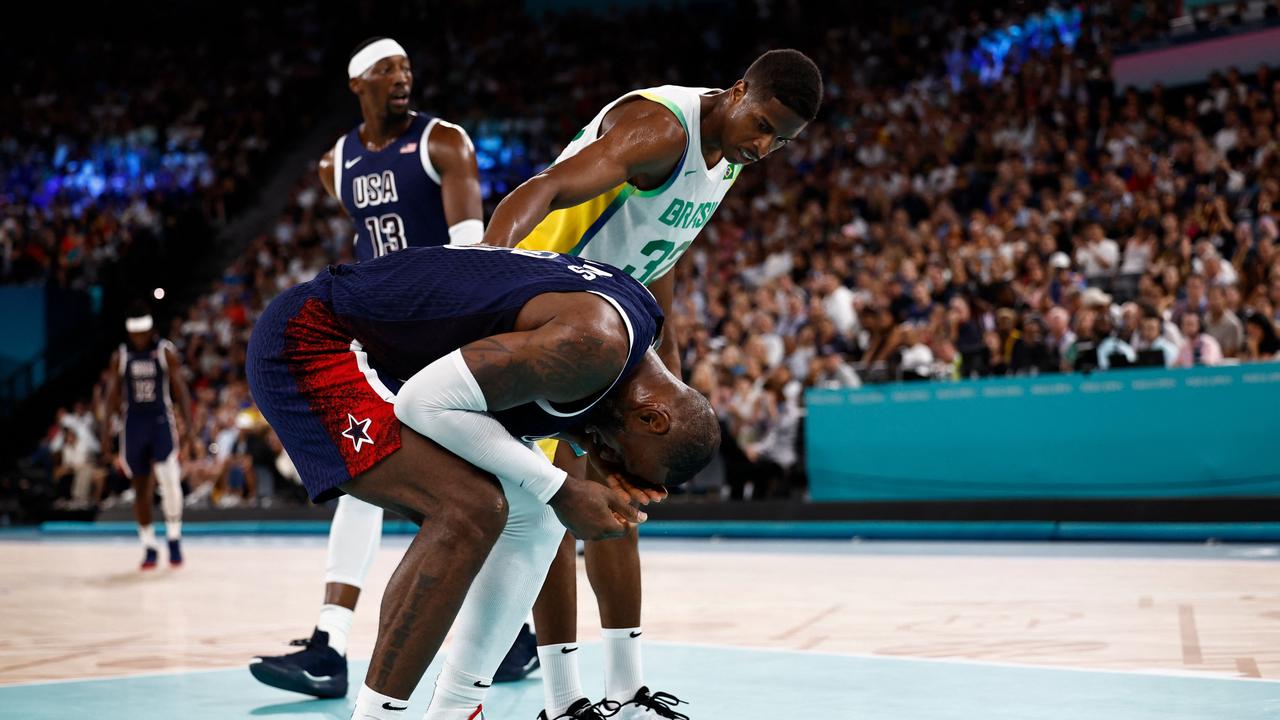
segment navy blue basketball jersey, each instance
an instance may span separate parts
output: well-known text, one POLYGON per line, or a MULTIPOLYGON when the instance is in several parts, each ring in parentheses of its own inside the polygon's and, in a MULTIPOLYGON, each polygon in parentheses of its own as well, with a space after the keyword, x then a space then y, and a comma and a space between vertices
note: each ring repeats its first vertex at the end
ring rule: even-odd
MULTIPOLYGON (((531 299, 543 293, 590 292, 601 296, 618 310, 629 333, 630 349, 627 362, 618 379, 630 372, 660 337, 664 315, 648 288, 614 267, 552 252, 499 248, 482 245, 448 245, 440 247, 408 248, 395 256, 354 265, 331 266, 328 272, 331 308, 348 333, 362 345, 372 365, 404 381, 429 363, 473 341, 512 331, 521 308, 531 299)), ((543 401, 495 413, 495 417, 515 436, 530 439, 549 437, 574 426, 604 393, 564 407, 543 401)))
POLYGON ((152 343, 146 350, 138 351, 127 344, 120 344, 120 354, 122 359, 120 370, 123 385, 124 415, 126 419, 145 417, 165 417, 170 415, 172 406, 170 394, 169 373, 165 349, 174 349, 173 343, 162 339, 152 343))
POLYGON ((449 242, 448 226, 443 207, 440 176, 432 164, 428 152, 428 135, 441 120, 415 112, 410 126, 401 136, 380 151, 374 152, 366 149, 360 139, 358 126, 338 140, 334 147, 334 186, 340 201, 355 225, 355 259, 361 262, 411 246, 445 245, 449 242))

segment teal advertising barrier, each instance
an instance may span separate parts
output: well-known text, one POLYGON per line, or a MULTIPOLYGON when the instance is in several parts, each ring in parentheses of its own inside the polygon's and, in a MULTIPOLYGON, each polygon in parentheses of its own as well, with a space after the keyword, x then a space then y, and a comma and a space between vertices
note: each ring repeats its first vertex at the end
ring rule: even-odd
POLYGON ((806 447, 812 499, 822 501, 1159 498, 1229 496, 1280 496, 1280 362, 1225 367, 1176 370, 1139 370, 946 383, 882 385, 852 390, 812 390, 807 393, 806 447))

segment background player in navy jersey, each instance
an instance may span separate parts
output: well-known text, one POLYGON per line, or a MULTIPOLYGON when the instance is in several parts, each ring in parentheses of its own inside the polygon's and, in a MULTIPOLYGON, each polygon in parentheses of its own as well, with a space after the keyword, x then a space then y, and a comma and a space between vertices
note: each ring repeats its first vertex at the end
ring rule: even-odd
POLYGON ((644 286, 615 268, 554 253, 474 245, 419 248, 352 266, 337 266, 276 298, 260 318, 249 346, 246 369, 253 396, 293 460, 314 501, 346 492, 410 518, 421 527, 386 588, 376 649, 352 716, 364 720, 400 719, 411 695, 453 624, 456 637, 436 686, 427 720, 475 719, 493 674, 537 594, 566 527, 583 539, 617 537, 645 517, 632 505, 662 498, 662 485, 684 482, 706 465, 718 448, 719 427, 708 400, 670 374, 652 349, 664 321, 657 303, 644 286), (584 446, 595 459, 606 445, 618 464, 602 469, 606 483, 589 482, 557 468, 528 441, 555 435, 584 446))
MULTIPOLYGON (((158 546, 152 522, 152 509, 157 481, 161 492, 170 564, 176 567, 184 562, 180 546, 183 499, 179 459, 180 437, 186 437, 186 422, 191 416, 190 395, 180 375, 181 365, 174 345, 153 332, 154 322, 145 305, 134 304, 126 321, 127 339, 113 355, 110 366, 113 370, 106 393, 106 416, 120 413, 119 465, 135 490, 134 509, 140 539, 144 549, 143 570, 155 568, 158 560, 158 546), (176 396, 181 415, 174 416, 173 400, 176 396)), ((110 422, 103 422, 102 448, 111 448, 107 434, 110 422)))
MULTIPOLYGON (((343 135, 321 159, 317 170, 324 188, 343 206, 356 228, 353 253, 357 261, 366 261, 411 246, 479 243, 483 232, 481 191, 473 144, 460 126, 408 109, 414 78, 405 49, 390 38, 373 38, 358 45, 348 63, 349 86, 361 105, 362 123, 343 135)), ((293 641, 304 649, 288 655, 255 658, 249 668, 256 678, 272 687, 324 697, 345 696, 348 687, 346 655, 349 635, 362 585, 381 541, 383 509, 344 495, 339 501, 330 532, 323 604, 311 639, 293 641)), ((508 657, 498 681, 518 680, 537 667, 536 641, 526 625, 508 657)))

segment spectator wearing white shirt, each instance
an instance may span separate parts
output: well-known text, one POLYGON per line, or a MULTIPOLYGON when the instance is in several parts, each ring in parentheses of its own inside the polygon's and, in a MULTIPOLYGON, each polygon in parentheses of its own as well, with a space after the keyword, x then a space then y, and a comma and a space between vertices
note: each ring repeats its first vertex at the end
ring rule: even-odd
POLYGON ((1107 370, 1111 368, 1117 357, 1121 357, 1130 365, 1136 364, 1137 354, 1129 344, 1114 333, 1114 326, 1109 314, 1104 310, 1099 312, 1095 321, 1095 331, 1099 340, 1097 346, 1098 369, 1107 370))
POLYGON ((915 324, 908 323, 903 325, 903 343, 904 347, 901 355, 900 366, 905 376, 909 378, 913 376, 923 378, 931 377, 934 360, 934 354, 930 347, 922 341, 921 327, 915 324))
POLYGON ((1083 241, 1076 252, 1076 262, 1081 268, 1086 278, 1091 279, 1113 276, 1119 267, 1120 253, 1118 243, 1114 240, 1105 237, 1101 224, 1094 222, 1086 226, 1083 241))
POLYGON ((1123 261, 1120 270, 1121 275, 1140 275, 1146 272, 1156 252, 1156 238, 1152 232, 1144 228, 1140 228, 1137 233, 1128 240, 1125 245, 1123 261))

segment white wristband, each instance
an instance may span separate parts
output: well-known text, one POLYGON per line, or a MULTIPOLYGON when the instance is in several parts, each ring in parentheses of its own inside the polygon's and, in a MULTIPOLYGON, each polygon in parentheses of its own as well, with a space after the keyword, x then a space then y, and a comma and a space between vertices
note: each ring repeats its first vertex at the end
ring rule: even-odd
POLYGON ((567 473, 551 464, 542 453, 518 440, 487 412, 487 404, 482 391, 462 356, 461 350, 456 350, 426 366, 406 382, 396 397, 395 412, 402 423, 477 467, 519 485, 544 504, 557 493, 567 477, 567 473))
POLYGON ((449 227, 450 245, 464 245, 477 244, 482 241, 484 232, 484 223, 478 219, 466 219, 449 227))

